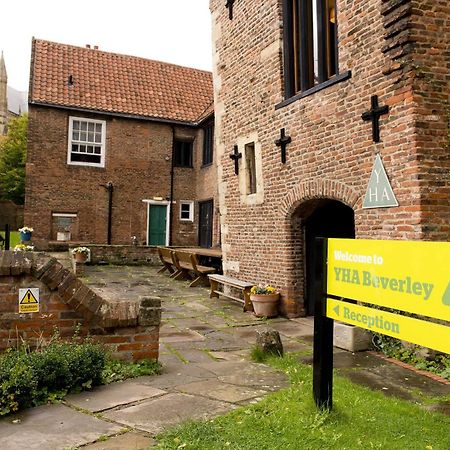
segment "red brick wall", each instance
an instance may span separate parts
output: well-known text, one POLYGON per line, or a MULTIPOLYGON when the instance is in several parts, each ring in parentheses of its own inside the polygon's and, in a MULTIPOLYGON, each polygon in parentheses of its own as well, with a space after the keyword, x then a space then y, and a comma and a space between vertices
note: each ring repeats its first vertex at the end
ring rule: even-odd
POLYGON ((128 302, 112 303, 99 297, 56 261, 46 258, 31 263, 32 254, 27 255, 28 261, 23 260, 24 254, 14 255, 10 252, 0 252, 0 351, 25 344, 35 347, 55 335, 55 330, 63 338, 71 338, 79 328, 79 336, 90 335, 96 341, 105 344, 115 357, 126 359, 158 358, 160 311, 160 300, 148 299, 143 302, 128 302), (40 304, 38 313, 19 314, 19 288, 39 288, 40 304))
POLYGON ((244 0, 235 4, 233 21, 228 19, 228 11, 220 0, 212 0, 216 121, 216 145, 219 155, 219 192, 223 234, 224 268, 227 274, 250 281, 270 282, 282 289, 285 314, 304 314, 303 302, 304 294, 303 221, 312 211, 302 206, 310 199, 327 198, 343 202, 354 209, 357 238, 449 240, 450 189, 448 139, 448 110, 450 71, 448 45, 450 38, 448 1, 337 0, 340 73, 352 70, 352 77, 276 110, 275 105, 283 101, 282 13, 280 0, 261 2, 244 0), (235 144, 253 140, 254 135, 261 148, 263 200, 257 204, 248 204, 241 194, 233 163, 229 157, 235 144), (362 205, 376 153, 381 156, 400 207, 363 210, 362 205), (371 124, 361 119, 361 114, 369 109, 371 95, 378 95, 381 105, 389 105, 390 113, 381 118, 381 143, 372 142, 371 124), (283 127, 293 140, 288 146, 286 164, 281 163, 280 150, 273 144, 283 127))
MULTIPOLYGON (((112 244, 130 244, 132 236, 137 236, 139 243, 146 242, 147 218, 147 204, 142 201, 160 197, 165 200, 170 198, 170 179, 173 131, 171 126, 140 120, 125 119, 98 114, 74 112, 39 106, 30 106, 26 188, 25 222, 35 229, 33 237, 34 243, 41 248, 47 247, 47 242, 52 239, 52 212, 78 214, 77 232, 72 237, 72 241, 91 243, 107 243, 108 193, 104 186, 111 181, 114 187, 113 200, 112 244), (67 165, 67 139, 69 116, 87 117, 106 121, 106 162, 104 168, 67 165)), ((186 224, 179 221, 179 200, 196 200, 197 174, 199 170, 198 155, 193 169, 175 168, 174 186, 173 245, 197 245, 197 223, 186 224)), ((176 136, 195 138, 196 154, 201 145, 201 132, 193 128, 175 127, 176 136)), ((214 189, 210 194, 211 198, 216 195, 216 183, 211 183, 214 189)))

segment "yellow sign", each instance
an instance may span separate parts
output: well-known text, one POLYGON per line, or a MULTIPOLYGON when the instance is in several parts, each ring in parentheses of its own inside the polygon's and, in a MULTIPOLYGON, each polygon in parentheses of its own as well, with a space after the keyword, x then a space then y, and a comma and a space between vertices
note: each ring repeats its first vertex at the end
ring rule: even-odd
POLYGON ((19 289, 19 313, 32 313, 39 312, 39 288, 27 288, 25 289, 19 289))
POLYGON ((327 317, 380 333, 426 347, 438 350, 446 353, 450 353, 450 327, 429 322, 379 310, 328 298, 327 303, 327 317))
POLYGON ((450 321, 450 242, 396 241, 328 239, 327 293, 333 295, 435 318, 450 321))

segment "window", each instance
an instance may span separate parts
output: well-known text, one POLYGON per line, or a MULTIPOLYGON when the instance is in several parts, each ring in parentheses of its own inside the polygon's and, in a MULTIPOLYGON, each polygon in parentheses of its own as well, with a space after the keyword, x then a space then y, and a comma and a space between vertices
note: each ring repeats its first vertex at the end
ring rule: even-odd
POLYGON ((193 221, 194 213, 194 202, 192 201, 180 201, 180 220, 183 221, 188 221, 192 222, 193 221))
POLYGON ((247 195, 256 193, 257 189, 256 176, 256 170, 255 147, 255 143, 250 143, 245 145, 246 172, 246 191, 247 195))
POLYGON ((213 161, 213 156, 214 134, 214 126, 211 122, 208 126, 204 128, 203 139, 203 152, 202 165, 210 165, 213 161))
POLYGON ((69 117, 69 124, 68 164, 104 167, 105 163, 105 142, 106 122, 102 121, 75 117, 69 117))
POLYGON ((193 143, 190 141, 174 141, 174 166, 181 167, 192 167, 192 163, 193 143))
POLYGON ((300 92, 306 91, 330 79, 338 74, 337 59, 337 53, 336 0, 284 0, 284 61, 285 83, 285 97, 289 98, 300 92))

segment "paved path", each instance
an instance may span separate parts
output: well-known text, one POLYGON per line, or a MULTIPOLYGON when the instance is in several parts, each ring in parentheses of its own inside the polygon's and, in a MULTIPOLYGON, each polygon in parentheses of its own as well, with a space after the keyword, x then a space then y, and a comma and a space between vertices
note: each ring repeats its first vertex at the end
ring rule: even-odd
MULTIPOLYGON (((217 416, 249 402, 255 402, 268 393, 287 386, 286 376, 264 365, 250 363, 249 358, 250 347, 255 343, 257 329, 269 327, 279 330, 286 351, 301 351, 305 362, 310 361, 313 327, 311 318, 261 320, 248 313, 243 313, 241 306, 226 299, 210 299, 206 288, 188 288, 186 283, 174 281, 148 267, 121 267, 97 266, 87 268, 84 280, 101 294, 120 299, 138 299, 140 295, 159 295, 163 301, 163 321, 160 338, 160 360, 164 366, 164 374, 154 377, 144 377, 98 388, 93 391, 69 396, 64 404, 38 407, 0 421, 0 446, 1 450, 83 448, 88 450, 99 449, 127 449, 150 448, 154 445, 153 436, 166 428, 188 419, 197 419, 217 416)), ((335 365, 353 380, 380 390, 414 400, 416 395, 422 391, 436 395, 450 395, 450 388, 388 363, 367 353, 354 355, 336 349, 335 365)), ((441 405, 444 410, 449 405, 441 405)))

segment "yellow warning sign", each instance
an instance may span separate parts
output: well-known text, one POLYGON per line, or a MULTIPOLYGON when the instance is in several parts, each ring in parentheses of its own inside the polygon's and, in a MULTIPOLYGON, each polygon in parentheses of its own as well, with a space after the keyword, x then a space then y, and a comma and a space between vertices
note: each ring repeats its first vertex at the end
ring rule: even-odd
POLYGON ((27 288, 23 289, 19 289, 19 313, 32 313, 39 312, 39 288, 27 288))

